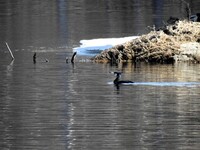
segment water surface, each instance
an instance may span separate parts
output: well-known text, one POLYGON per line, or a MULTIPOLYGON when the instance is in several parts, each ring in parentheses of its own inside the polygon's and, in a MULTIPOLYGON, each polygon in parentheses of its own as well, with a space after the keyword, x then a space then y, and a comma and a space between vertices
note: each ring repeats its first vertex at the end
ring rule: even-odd
MULTIPOLYGON (((199 96, 200 68, 198 64, 179 63, 174 65, 151 65, 143 63, 134 64, 130 63, 115 65, 94 63, 88 61, 88 56, 78 56, 74 65, 64 60, 71 57, 73 48, 78 47, 80 40, 104 38, 116 38, 140 35, 149 31, 145 27, 154 25, 158 26, 171 15, 183 16, 183 3, 171 0, 165 1, 130 1, 118 0, 76 1, 54 0, 50 2, 46 0, 41 1, 37 0, 33 1, 29 0, 24 1, 18 0, 12 1, 2 0, 0 4, 0 82, 0 150, 25 150, 30 149, 47 150, 54 150, 83 149, 87 150, 102 149, 116 150, 147 149, 199 149, 200 145, 200 105, 199 96), (132 80, 137 83, 132 85, 123 85, 117 88, 112 82, 116 76, 109 72, 118 71, 123 72, 122 79, 132 80), (12 61, 5 45, 5 40, 9 44, 16 59, 12 61), (37 52, 37 62, 33 64, 32 57, 34 52, 37 52)), ((199 1, 189 1, 194 12, 198 11, 199 1)))

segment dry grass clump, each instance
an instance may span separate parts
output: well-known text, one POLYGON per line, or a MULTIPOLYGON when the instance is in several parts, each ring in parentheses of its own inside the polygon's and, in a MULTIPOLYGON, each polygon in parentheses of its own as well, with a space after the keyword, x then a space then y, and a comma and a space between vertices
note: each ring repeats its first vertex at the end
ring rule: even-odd
POLYGON ((149 33, 138 38, 123 44, 124 45, 118 45, 102 52, 102 53, 98 55, 93 59, 97 62, 113 62, 118 63, 116 62, 134 61, 138 61, 157 62, 164 63, 174 61, 174 55, 178 55, 180 52, 180 45, 184 43, 200 41, 200 23, 196 22, 182 21, 180 21, 176 23, 177 24, 166 26, 165 28, 158 31, 154 30, 149 33))

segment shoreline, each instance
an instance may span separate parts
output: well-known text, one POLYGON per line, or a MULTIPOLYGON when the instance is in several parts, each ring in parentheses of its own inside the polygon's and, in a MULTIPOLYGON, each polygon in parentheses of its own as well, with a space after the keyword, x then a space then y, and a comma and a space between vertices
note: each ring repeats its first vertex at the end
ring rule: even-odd
POLYGON ((142 35, 139 37, 123 44, 117 45, 103 51, 91 59, 95 62, 110 63, 131 62, 135 62, 142 61, 140 62, 159 63, 172 63, 180 61, 198 63, 200 63, 200 22, 194 22, 183 20, 181 21, 177 21, 175 24, 166 26, 164 29, 156 30, 154 29, 147 34, 142 35))

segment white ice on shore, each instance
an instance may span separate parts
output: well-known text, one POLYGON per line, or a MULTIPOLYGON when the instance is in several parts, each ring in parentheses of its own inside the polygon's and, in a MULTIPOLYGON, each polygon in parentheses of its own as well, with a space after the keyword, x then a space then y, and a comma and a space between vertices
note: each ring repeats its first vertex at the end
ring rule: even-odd
POLYGON ((72 49, 74 50, 72 51, 77 52, 78 55, 86 55, 91 56, 95 55, 99 53, 103 50, 107 49, 119 44, 123 44, 124 43, 132 40, 136 38, 138 38, 138 36, 132 36, 128 37, 114 38, 103 38, 95 39, 85 40, 81 40, 80 43, 81 44, 80 47, 76 47, 72 49))

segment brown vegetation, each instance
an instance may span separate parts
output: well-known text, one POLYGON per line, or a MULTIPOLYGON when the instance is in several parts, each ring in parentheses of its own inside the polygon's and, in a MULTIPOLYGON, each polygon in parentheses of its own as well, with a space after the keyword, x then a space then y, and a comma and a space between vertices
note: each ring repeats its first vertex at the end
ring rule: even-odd
POLYGON ((181 57, 178 56, 181 55, 185 55, 185 56, 193 58, 194 59, 189 59, 190 61, 199 62, 200 60, 196 59, 197 57, 193 55, 189 49, 190 53, 188 53, 182 50, 181 47, 182 44, 192 43, 194 42, 199 44, 200 40, 200 23, 198 22, 184 21, 179 21, 172 25, 166 26, 165 28, 158 31, 154 30, 153 30, 149 33, 145 35, 143 35, 138 38, 128 42, 121 45, 118 45, 104 51, 100 54, 94 57, 93 60, 96 62, 113 62, 113 63, 134 61, 141 61, 161 63, 169 63, 180 60, 180 61, 189 60, 187 59, 176 59, 181 57))

